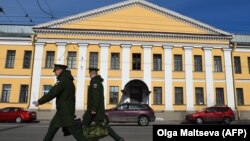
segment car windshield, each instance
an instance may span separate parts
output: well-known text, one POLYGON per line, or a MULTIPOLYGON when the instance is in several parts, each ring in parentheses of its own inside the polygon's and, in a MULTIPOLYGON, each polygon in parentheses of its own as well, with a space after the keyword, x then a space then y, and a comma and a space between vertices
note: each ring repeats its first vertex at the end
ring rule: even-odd
POLYGON ((202 112, 208 109, 206 108, 202 108, 204 109, 198 110, 198 112, 202 112))

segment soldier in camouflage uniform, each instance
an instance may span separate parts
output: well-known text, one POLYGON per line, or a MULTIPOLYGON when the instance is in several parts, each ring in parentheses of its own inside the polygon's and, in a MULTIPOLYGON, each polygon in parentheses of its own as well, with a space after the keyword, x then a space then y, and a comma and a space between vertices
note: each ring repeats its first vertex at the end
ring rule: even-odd
MULTIPOLYGON (((88 94, 87 109, 83 116, 83 126, 89 126, 91 123, 93 121, 97 123, 104 121, 105 116, 104 97, 104 90, 102 82, 103 82, 103 78, 99 75, 97 75, 98 68, 89 68, 89 71, 91 79, 90 84, 88 88, 88 94), (93 116, 94 115, 96 116, 93 116)), ((116 141, 123 141, 125 140, 121 137, 108 125, 108 132, 111 137, 116 141)))
POLYGON ((60 127, 72 134, 77 141, 87 141, 87 139, 82 135, 81 130, 77 129, 77 128, 74 123, 75 113, 75 86, 73 82, 74 78, 72 76, 70 71, 65 69, 68 67, 64 65, 55 64, 54 72, 57 77, 57 81, 56 83, 47 94, 40 98, 37 102, 32 102, 37 106, 38 106, 50 101, 55 98, 56 98, 56 113, 50 123, 49 128, 46 135, 44 139, 44 141, 52 141, 56 133, 60 127))

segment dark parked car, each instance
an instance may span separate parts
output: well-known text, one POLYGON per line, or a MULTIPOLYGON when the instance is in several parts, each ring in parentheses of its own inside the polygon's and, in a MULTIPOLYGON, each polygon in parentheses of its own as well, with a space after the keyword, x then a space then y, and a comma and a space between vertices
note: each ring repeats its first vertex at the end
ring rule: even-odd
POLYGON ((33 121, 37 119, 37 115, 36 112, 30 112, 21 108, 17 107, 7 107, 0 110, 0 122, 14 122, 18 123, 23 122, 28 122, 33 121))
POLYGON ((195 113, 186 115, 186 120, 192 122, 196 122, 194 123, 200 124, 210 122, 221 122, 227 124, 228 124, 232 121, 235 120, 235 115, 233 111, 230 107, 226 106, 211 106, 213 107, 208 107, 196 112, 195 113))
POLYGON ((140 125, 144 126, 148 125, 149 122, 151 122, 155 121, 155 115, 154 111, 150 106, 146 104, 132 103, 124 103, 122 104, 117 106, 111 109, 106 110, 105 113, 106 121, 109 122, 125 122, 123 123, 130 122, 134 122, 139 124, 140 125))

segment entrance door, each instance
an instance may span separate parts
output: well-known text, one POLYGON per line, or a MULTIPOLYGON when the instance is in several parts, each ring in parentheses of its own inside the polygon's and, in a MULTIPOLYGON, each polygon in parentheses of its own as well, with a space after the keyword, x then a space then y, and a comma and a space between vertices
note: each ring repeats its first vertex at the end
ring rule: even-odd
POLYGON ((130 91, 130 101, 133 102, 142 102, 142 87, 135 86, 131 86, 130 91))

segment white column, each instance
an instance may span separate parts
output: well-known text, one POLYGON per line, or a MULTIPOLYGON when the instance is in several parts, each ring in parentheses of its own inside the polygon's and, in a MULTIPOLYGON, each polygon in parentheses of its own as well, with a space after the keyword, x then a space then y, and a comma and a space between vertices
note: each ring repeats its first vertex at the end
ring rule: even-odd
MULTIPOLYGON (((143 77, 144 81, 146 84, 150 92, 151 90, 151 72, 152 68, 151 65, 152 67, 151 63, 152 65, 151 61, 152 59, 151 54, 152 56, 151 51, 152 45, 144 45, 142 46, 144 49, 144 66, 143 73, 144 73, 143 77)), ((151 105, 151 102, 149 94, 148 97, 148 104, 151 105)))
POLYGON ((110 44, 99 44, 100 48, 101 48, 101 52, 100 67, 100 74, 104 80, 103 84, 104 88, 104 97, 105 107, 107 104, 107 87, 108 71, 108 56, 109 56, 108 52, 109 54, 108 50, 110 46, 110 44))
POLYGON ((232 108, 234 111, 235 109, 235 103, 234 90, 233 81, 232 66, 231 53, 232 49, 223 49, 224 53, 225 66, 226 80, 226 84, 227 98, 228 106, 232 108))
MULTIPOLYGON (((121 44, 122 50, 122 87, 123 91, 125 89, 125 85, 129 82, 130 78, 130 72, 129 74, 130 70, 130 49, 132 45, 127 44, 123 44, 122 46, 121 44)), ((125 102, 129 102, 129 97, 128 95, 124 96, 123 94, 124 98, 124 102, 127 101, 125 102)))
POLYGON ((88 44, 84 43, 80 44, 78 44, 79 48, 78 66, 77 80, 76 97, 76 110, 84 110, 84 101, 85 85, 85 81, 86 67, 87 57, 86 59, 87 51, 88 44))
POLYGON ((57 50, 57 56, 56 63, 59 64, 64 64, 65 49, 67 43, 56 43, 58 49, 57 50))
POLYGON ((165 111, 172 111, 173 109, 173 105, 172 92, 173 94, 172 87, 172 48, 174 47, 165 45, 163 46, 164 50, 164 58, 165 64, 164 62, 165 78, 164 77, 165 85, 165 111))
POLYGON ((205 70, 206 80, 206 84, 207 104, 208 108, 210 106, 214 106, 215 104, 214 88, 213 73, 213 67, 212 63, 213 61, 212 57, 213 59, 212 52, 212 48, 204 48, 205 58, 205 70))
POLYGON ((46 43, 35 43, 35 48, 34 61, 33 65, 34 64, 33 68, 32 77, 32 82, 31 87, 32 85, 31 89, 30 102, 29 109, 39 109, 34 105, 32 103, 33 101, 37 101, 39 98, 40 87, 41 71, 43 56, 43 48, 45 44, 46 43))
POLYGON ((186 110, 189 111, 194 111, 194 101, 193 84, 193 64, 192 47, 184 47, 185 55, 185 69, 186 85, 186 110))
MULTIPOLYGON (((65 49, 66 45, 68 44, 64 42, 58 42, 57 44, 56 42, 57 48, 57 53, 56 64, 64 64, 65 49)), ((56 108, 56 99, 53 99, 52 102, 52 109, 55 110, 56 108)), ((55 76, 55 83, 57 81, 55 76)))

